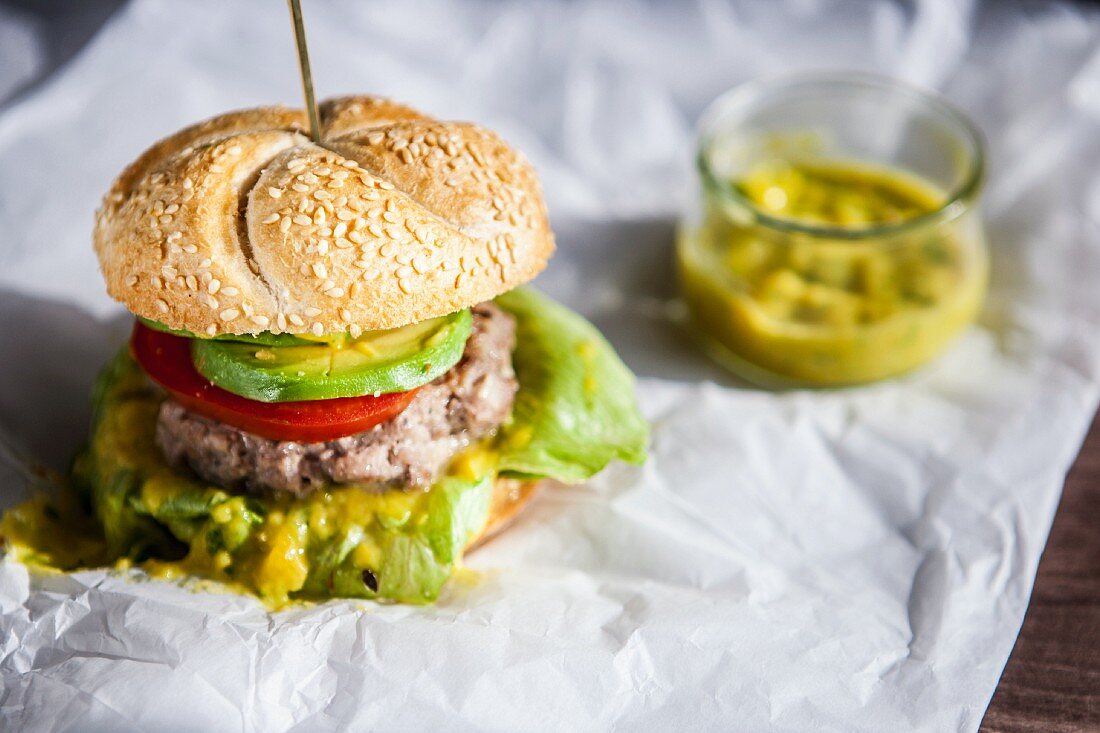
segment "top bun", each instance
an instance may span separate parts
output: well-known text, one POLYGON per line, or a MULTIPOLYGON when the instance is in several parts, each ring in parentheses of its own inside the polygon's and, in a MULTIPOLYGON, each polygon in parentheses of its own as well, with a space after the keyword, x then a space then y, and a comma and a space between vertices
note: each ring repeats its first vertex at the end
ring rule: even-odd
POLYGON ((404 106, 370 96, 327 100, 320 105, 323 147, 311 142, 304 111, 274 107, 228 113, 187 128, 153 146, 121 173, 107 194, 95 220, 94 243, 109 293, 136 314, 173 327, 211 336, 264 331, 319 334, 393 328, 439 316, 488 300, 536 276, 555 248, 540 187, 530 163, 493 133, 474 124, 437 121, 404 106))

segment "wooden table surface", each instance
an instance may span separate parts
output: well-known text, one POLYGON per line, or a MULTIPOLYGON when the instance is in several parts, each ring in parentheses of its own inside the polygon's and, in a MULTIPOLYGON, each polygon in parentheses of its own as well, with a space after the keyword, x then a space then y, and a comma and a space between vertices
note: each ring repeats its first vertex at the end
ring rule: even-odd
POLYGON ((1039 569, 1031 601, 1022 630, 980 730, 994 732, 1061 733, 1071 731, 1100 731, 1100 416, 1095 419, 1079 456, 1070 472, 1039 569))

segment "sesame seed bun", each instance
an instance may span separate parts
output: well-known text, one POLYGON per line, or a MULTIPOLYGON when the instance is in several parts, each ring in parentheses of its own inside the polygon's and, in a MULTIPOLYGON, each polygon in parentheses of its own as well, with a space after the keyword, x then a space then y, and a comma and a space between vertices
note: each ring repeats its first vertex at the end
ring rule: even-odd
POLYGON ((309 140, 305 113, 277 106, 229 113, 187 128, 153 146, 122 172, 107 194, 95 220, 94 243, 109 294, 135 314, 173 327, 211 336, 265 331, 318 334, 393 328, 439 316, 486 301, 535 277, 555 249, 540 186, 531 165, 494 133, 470 123, 440 122, 401 105, 373 97, 346 97, 321 103, 323 147, 309 140))
POLYGON ((487 521, 482 530, 467 545, 467 552, 474 550, 486 543, 513 523, 520 512, 532 500, 540 485, 540 480, 525 480, 497 477, 494 484, 487 521))

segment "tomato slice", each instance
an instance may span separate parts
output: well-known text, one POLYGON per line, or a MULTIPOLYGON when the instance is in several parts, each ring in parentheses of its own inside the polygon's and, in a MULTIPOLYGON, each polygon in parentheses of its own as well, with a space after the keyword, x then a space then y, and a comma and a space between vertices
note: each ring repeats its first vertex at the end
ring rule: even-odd
POLYGON ((250 433, 271 439, 304 442, 326 441, 364 431, 396 416, 408 406, 417 390, 385 394, 306 401, 269 403, 252 400, 221 389, 199 374, 193 365, 189 339, 153 330, 136 321, 131 338, 131 354, 146 373, 172 395, 180 404, 196 413, 225 423, 250 433))

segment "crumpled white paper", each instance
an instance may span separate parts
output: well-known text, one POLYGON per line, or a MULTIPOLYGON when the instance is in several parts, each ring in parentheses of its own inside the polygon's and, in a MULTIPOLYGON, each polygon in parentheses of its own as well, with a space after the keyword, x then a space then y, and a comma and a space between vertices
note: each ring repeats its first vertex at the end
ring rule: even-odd
MULTIPOLYGON (((29 731, 429 729, 953 730, 975 730, 1017 634, 1063 479, 1100 397, 1100 21, 1066 6, 978 8, 967 2, 629 2, 305 2, 318 92, 378 91, 449 118, 474 119, 497 129, 534 159, 546 188, 561 250, 538 285, 595 320, 642 378, 639 396, 654 425, 652 460, 642 469, 615 466, 585 486, 549 489, 512 530, 469 558, 478 575, 453 584, 437 607, 424 608, 337 602, 270 615, 247 597, 198 594, 165 583, 135 583, 99 571, 36 578, 14 563, 0 564, 0 728, 29 731), (993 290, 982 323, 940 361, 909 378, 849 391, 768 393, 741 387, 699 357, 666 316, 673 218, 691 189, 692 122, 708 101, 737 81, 822 66, 879 71, 941 89, 977 119, 989 138, 990 174, 986 202, 994 253, 993 290)), ((126 321, 104 295, 89 242, 92 212, 113 175, 156 137, 222 109, 299 100, 286 8, 272 1, 163 3, 138 0, 117 17, 76 60, 40 90, 0 114, 0 428, 27 453, 61 467, 85 433, 87 385, 126 331, 126 321)), ((22 496, 13 472, 0 490, 6 504, 22 496)))

